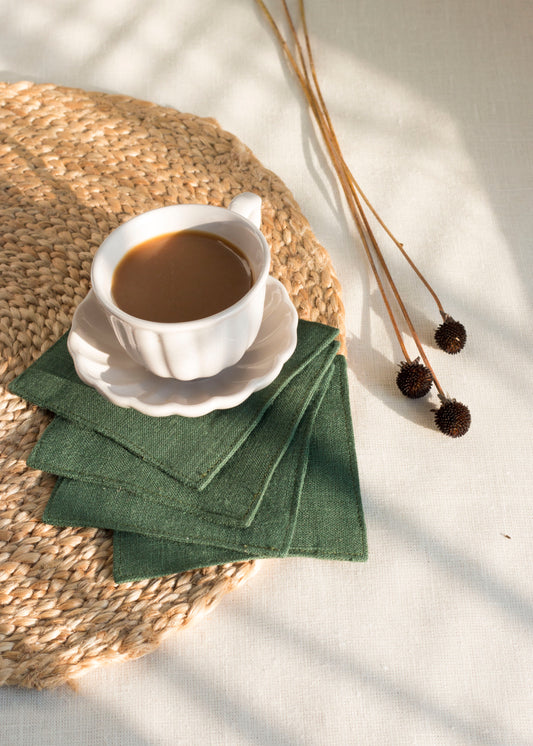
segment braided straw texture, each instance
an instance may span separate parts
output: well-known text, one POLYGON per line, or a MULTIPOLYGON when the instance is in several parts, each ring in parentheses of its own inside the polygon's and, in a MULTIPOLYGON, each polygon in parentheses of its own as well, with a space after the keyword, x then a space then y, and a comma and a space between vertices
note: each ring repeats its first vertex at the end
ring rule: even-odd
POLYGON ((0 298, 0 683, 38 688, 53 687, 68 682, 96 665, 135 658, 153 650, 167 633, 202 617, 228 592, 247 580, 257 570, 254 562, 233 563, 142 582, 115 584, 112 575, 112 534, 106 530, 57 528, 41 523, 41 517, 55 478, 26 466, 26 458, 49 421, 49 414, 11 395, 5 387, 68 329, 74 310, 89 291, 91 256, 106 235, 123 221, 148 209, 175 203, 207 203, 226 206, 241 191, 254 191, 263 198, 263 231, 272 249, 271 273, 283 282, 302 318, 324 322, 343 329, 343 310, 339 286, 326 251, 318 244, 290 192, 276 175, 264 168, 238 139, 221 129, 216 122, 126 97, 24 82, 11 85, 0 83, 0 177, 1 181, 0 298))

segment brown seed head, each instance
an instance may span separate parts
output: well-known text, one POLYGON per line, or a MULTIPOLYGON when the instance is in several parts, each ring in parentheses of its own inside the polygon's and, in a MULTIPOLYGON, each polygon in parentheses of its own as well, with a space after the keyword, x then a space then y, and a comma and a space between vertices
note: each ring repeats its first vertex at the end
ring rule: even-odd
POLYGON ((428 368, 419 362, 419 357, 416 360, 408 362, 404 361, 400 363, 400 370, 397 375, 396 382, 402 394, 409 398, 414 399, 423 397, 430 391, 433 381, 432 375, 428 368))
POLYGON ((451 437, 455 438, 463 436, 469 429, 471 422, 471 415, 468 407, 454 399, 450 399, 439 397, 442 403, 439 409, 435 410, 435 422, 439 430, 443 433, 451 437))
POLYGON ((458 321, 449 316, 445 316, 443 323, 435 330, 435 340, 437 344, 441 349, 450 354, 456 354, 462 350, 465 345, 467 336, 465 327, 458 321))

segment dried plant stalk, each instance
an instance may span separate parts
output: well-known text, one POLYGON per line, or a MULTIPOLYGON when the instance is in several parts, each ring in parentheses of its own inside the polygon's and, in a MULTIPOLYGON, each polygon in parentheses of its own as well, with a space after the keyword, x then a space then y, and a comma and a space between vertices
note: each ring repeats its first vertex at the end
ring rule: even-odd
POLYGON ((454 336, 450 344, 455 354, 466 339, 466 333, 457 330, 461 325, 446 314, 437 295, 399 242, 385 224, 371 204, 352 174, 343 156, 317 77, 309 36, 304 5, 304 0, 299 0, 299 12, 302 25, 305 49, 300 42, 299 35, 288 7, 287 0, 281 0, 285 17, 289 28, 296 55, 292 53, 276 22, 263 0, 256 1, 271 27, 290 67, 298 80, 322 137, 346 200, 393 328, 406 362, 402 364, 403 379, 408 379, 411 388, 413 375, 423 381, 424 391, 418 390, 413 398, 426 394, 432 381, 436 387, 443 405, 451 401, 445 394, 428 359, 421 342, 389 269, 364 210, 363 202, 401 252, 435 300, 445 323, 449 328, 435 337, 449 340, 452 328, 454 336), (424 365, 410 359, 375 260, 374 255, 401 312, 424 365))

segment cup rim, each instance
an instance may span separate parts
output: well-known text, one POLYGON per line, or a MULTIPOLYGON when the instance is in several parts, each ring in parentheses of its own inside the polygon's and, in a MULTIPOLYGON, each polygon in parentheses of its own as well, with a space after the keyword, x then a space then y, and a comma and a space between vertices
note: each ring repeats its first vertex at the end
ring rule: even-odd
MULTIPOLYGON (((269 275, 270 265, 270 250, 264 235, 250 219, 226 208, 220 206, 193 203, 164 206, 140 213, 113 229, 99 246, 93 258, 91 268, 91 287, 98 302, 110 313, 133 326, 146 328, 160 333, 205 326, 232 316, 239 312, 243 306, 247 304, 252 296, 258 293, 269 275), (169 322, 152 321, 134 316, 124 311, 114 303, 110 303, 107 299, 101 297, 97 289, 98 282, 95 282, 95 263, 97 267, 99 253, 109 239, 117 233, 122 227, 143 216, 172 208, 187 207, 200 207, 226 214, 230 212, 234 219, 249 226, 260 242, 267 259, 259 275, 251 287, 241 298, 231 305, 215 314, 187 321, 169 322)), ((161 234, 154 233, 153 238, 161 234)))

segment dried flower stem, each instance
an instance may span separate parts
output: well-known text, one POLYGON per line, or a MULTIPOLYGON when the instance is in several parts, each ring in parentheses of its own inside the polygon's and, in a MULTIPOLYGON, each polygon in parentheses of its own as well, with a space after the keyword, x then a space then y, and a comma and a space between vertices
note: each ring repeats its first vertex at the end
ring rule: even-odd
POLYGON ((447 316, 442 304, 437 294, 420 270, 405 250, 403 244, 397 239, 384 222, 370 202, 347 166, 347 175, 351 183, 369 209, 376 220, 391 239, 433 298, 443 319, 447 316))
POLYGON ((300 84, 311 110, 314 115, 338 176, 351 213, 360 236, 369 262, 381 294, 392 325, 402 351, 407 361, 410 359, 380 277, 371 252, 360 215, 357 198, 346 176, 343 159, 335 140, 331 137, 331 122, 313 94, 304 58, 288 8, 284 0, 284 6, 292 32, 294 36, 302 65, 301 69, 290 50, 274 19, 262 0, 256 0, 272 28, 284 53, 300 84))
MULTIPOLYGON (((323 131, 325 139, 329 138, 339 157, 343 171, 343 177, 350 184, 353 197, 365 228, 383 270, 413 338, 421 357, 432 376, 439 393, 444 394, 423 348, 410 317, 394 282, 374 234, 369 224, 357 194, 358 192, 380 224, 386 231, 435 298, 440 310, 444 313, 441 305, 436 295, 404 250, 402 245, 390 232, 360 189, 342 155, 339 143, 319 84, 309 37, 304 4, 303 0, 299 0, 299 6, 309 66, 317 98, 327 126, 327 134, 323 131)), ((305 70, 305 61, 297 35, 286 1, 282 0, 284 9, 304 68, 305 70)), ((305 77, 309 86, 309 78, 306 73, 305 77)))
POLYGON ((407 362, 401 364, 397 382, 402 393, 411 398, 418 398, 428 392, 432 381, 437 388, 441 406, 435 413, 435 422, 440 431, 451 437, 461 437, 469 430, 471 419, 468 407, 445 395, 428 360, 411 320, 389 271, 382 253, 367 219, 361 201, 365 203, 377 220, 397 246, 433 297, 439 308, 444 322, 436 333, 436 338, 442 348, 453 354, 461 349, 466 339, 464 327, 446 314, 436 294, 404 250, 402 245, 393 235, 380 218, 356 182, 344 159, 317 79, 307 26, 303 0, 298 0, 307 54, 306 59, 286 1, 281 0, 300 62, 300 67, 291 52, 272 16, 262 0, 256 0, 270 24, 293 71, 296 75, 320 130, 346 199, 399 343, 407 362), (372 250, 376 255, 398 304, 425 365, 410 360, 374 260, 372 250), (438 341, 439 335, 445 339, 438 341))
MULTIPOLYGON (((438 296, 424 276, 405 250, 403 245, 394 235, 377 212, 360 186, 343 158, 343 166, 346 176, 352 187, 359 195, 376 220, 400 251, 406 260, 435 300, 442 317, 445 318, 446 314, 438 296)), ((329 129, 329 133, 338 152, 342 153, 337 139, 336 134, 330 119, 328 110, 323 97, 316 73, 313 54, 310 43, 304 4, 303 0, 299 0, 299 7, 309 65, 317 96, 329 129)), ((289 21, 293 35, 299 50, 300 46, 294 26, 285 0, 283 0, 284 9, 289 21)), ((300 59, 305 67, 303 55, 300 51, 300 59)))
POLYGON ((262 0, 256 0, 274 32, 289 64, 298 80, 321 133, 346 199, 400 346, 407 362, 402 364, 396 382, 403 394, 411 398, 418 398, 425 395, 433 382, 437 388, 441 406, 435 415, 435 421, 440 431, 452 437, 459 437, 465 434, 470 426, 470 413, 468 407, 446 396, 431 366, 389 270, 365 213, 361 201, 365 203, 376 219, 400 250, 420 279, 432 295, 439 308, 444 322, 436 333, 436 340, 443 349, 453 354, 463 348, 466 337, 464 327, 446 314, 436 294, 398 241, 382 221, 355 180, 343 157, 317 78, 307 27, 303 0, 298 1, 307 55, 306 59, 293 21, 286 0, 281 0, 299 60, 299 64, 291 52, 274 19, 262 0), (372 253, 376 255, 381 267, 425 365, 410 360, 372 253))
POLYGON ((338 176, 350 210, 381 294, 395 333, 405 358, 409 363, 410 359, 408 354, 373 258, 368 239, 378 259, 424 363, 431 373, 435 385, 440 394, 445 395, 434 372, 391 275, 365 214, 355 188, 355 182, 342 155, 340 148, 317 78, 308 34, 303 1, 299 0, 310 74, 286 0, 282 0, 283 6, 296 47, 301 65, 301 69, 292 54, 275 21, 262 0, 257 1, 275 33, 287 59, 296 75, 320 130, 338 176), (311 81, 311 77, 315 88, 314 93, 311 81))

